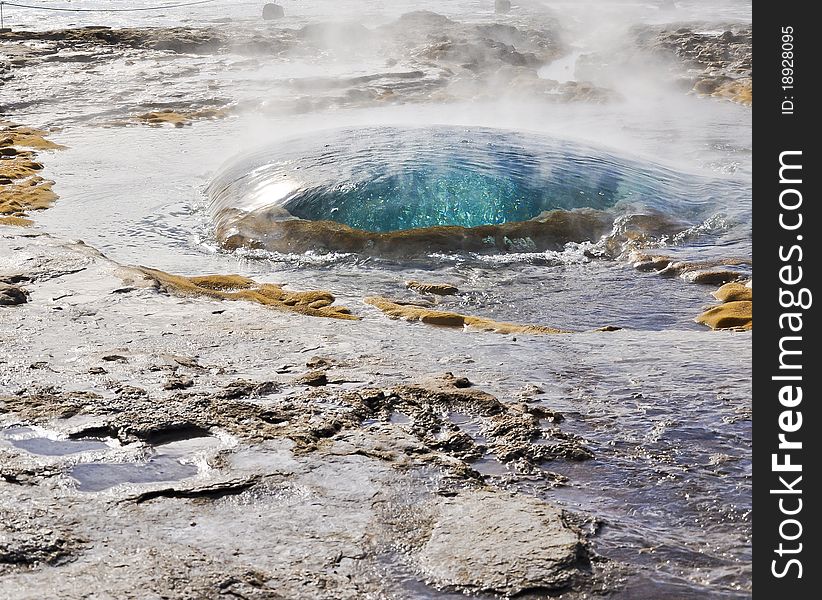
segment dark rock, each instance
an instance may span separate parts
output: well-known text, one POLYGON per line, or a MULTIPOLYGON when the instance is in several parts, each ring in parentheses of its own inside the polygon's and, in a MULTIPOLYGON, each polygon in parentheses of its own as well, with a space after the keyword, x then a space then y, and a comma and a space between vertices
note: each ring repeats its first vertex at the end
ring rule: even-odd
POLYGON ((172 376, 167 379, 163 384, 163 388, 166 390, 170 390, 185 389, 190 387, 194 385, 194 381, 192 378, 184 376, 172 376))
POLYGON ((467 388, 472 386, 473 384, 468 378, 464 377, 458 377, 454 376, 452 372, 445 372, 443 376, 439 378, 444 384, 452 386, 458 388, 467 388))
POLYGON ((313 387, 319 387, 327 385, 329 384, 326 372, 322 370, 315 370, 317 371, 312 371, 296 379, 295 382, 296 383, 313 387))
POLYGON ((204 369, 204 367, 198 363, 195 359, 183 356, 170 355, 167 357, 177 364, 188 368, 200 370, 204 369))
POLYGON ((647 257, 642 257, 634 263, 634 268, 640 271, 660 271, 668 267, 672 261, 670 257, 660 256, 651 256, 647 257))
MULTIPOLYGON (((131 502, 137 504, 160 498, 200 498, 215 499, 239 494, 257 484, 262 478, 258 475, 211 483, 204 485, 186 489, 170 487, 142 492, 124 499, 120 503, 131 502)), ((192 526, 197 524, 192 522, 192 526)))
POLYGON ((229 384, 218 393, 217 396, 224 399, 235 399, 265 396, 274 393, 279 389, 279 385, 275 382, 255 382, 243 380, 239 380, 229 384))
POLYGON ((106 355, 100 358, 104 361, 109 362, 113 362, 124 363, 128 362, 127 358, 121 355, 112 354, 110 355, 106 355))
POLYGON ((454 387, 460 388, 464 388, 472 386, 472 383, 465 377, 456 377, 453 382, 454 387))
POLYGON ((144 398, 148 396, 147 392, 143 389, 135 386, 127 385, 120 385, 114 388, 114 391, 120 399, 127 400, 135 400, 144 398))
POLYGON ((0 283, 0 305, 5 305, 9 306, 22 304, 28 302, 28 292, 17 286, 4 283, 0 283))
POLYGON ((741 273, 730 270, 697 270, 684 273, 682 276, 685 280, 693 283, 711 285, 721 285, 741 279, 741 273))
POLYGON ((327 358, 314 356, 305 363, 307 368, 314 370, 318 370, 325 369, 332 366, 333 360, 327 358))
POLYGON ((564 420, 564 416, 559 412, 539 406, 527 405, 523 405, 523 411, 528 413, 540 419, 547 419, 555 423, 558 423, 564 420))
POLYGON ((463 460, 475 460, 481 458, 486 450, 485 446, 476 444, 471 436, 464 432, 458 431, 444 436, 438 439, 431 439, 428 445, 433 449, 447 452, 451 455, 463 460))
POLYGON ((270 20, 284 17, 284 11, 283 7, 277 4, 273 3, 266 3, 263 8, 262 18, 265 20, 270 20))
POLYGON ((449 284, 441 283, 427 283, 414 280, 410 280, 405 283, 407 288, 424 294, 445 295, 453 295, 458 293, 459 291, 457 287, 449 284))

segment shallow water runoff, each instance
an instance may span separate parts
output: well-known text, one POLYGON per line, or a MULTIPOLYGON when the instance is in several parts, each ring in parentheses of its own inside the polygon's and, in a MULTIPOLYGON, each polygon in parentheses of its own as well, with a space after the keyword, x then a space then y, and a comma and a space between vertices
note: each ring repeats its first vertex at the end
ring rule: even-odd
MULTIPOLYGON (((35 230, 84 243, 120 264, 144 266, 187 277, 231 273, 294 290, 328 290, 362 321, 337 327, 327 319, 298 315, 258 350, 274 357, 286 343, 314 339, 302 362, 321 352, 357 372, 338 385, 345 391, 450 372, 539 418, 533 446, 568 439, 585 446, 594 458, 504 459, 475 419, 452 407, 437 414, 486 450, 462 459, 482 485, 558 505, 586 538, 595 586, 550 590, 551 597, 640 600, 750 597, 751 591, 751 321, 694 320, 707 310, 751 303, 751 190, 750 1, 437 2, 283 1, 284 17, 263 20, 263 2, 215 2, 182 8, 139 12, 48 13, 8 6, 4 17, 14 30, 34 32, 23 41, 0 37, 0 59, 15 65, 0 89, 1 118, 42 129, 65 149, 37 154, 59 197, 48 210, 27 213, 35 230), (570 334, 544 335, 492 326, 444 326, 445 317, 411 317, 408 308, 476 316, 496 323, 550 326, 570 334), (61 47, 47 32, 93 26, 112 27, 61 47), (457 293, 415 289, 408 281, 453 285, 457 293), (711 295, 730 283, 738 303, 711 295), (366 298, 391 299, 393 314, 366 298), (110 41, 124 27, 141 33, 110 41)), ((182 460, 168 448, 139 449, 111 434, 73 438, 22 419, 0 423, 0 450, 68 460, 66 487, 90 495, 116 493, 118 486, 173 485, 231 460, 182 460)), ((400 589, 409 598, 502 597, 505 590, 433 583, 410 567, 400 589)), ((396 412, 364 422, 363 428, 391 426, 409 436, 420 431, 417 418, 396 412)), ((127 313, 131 328, 172 336, 146 300, 146 311, 127 313)), ((226 344, 244 343, 250 314, 227 309, 226 344)), ((264 377, 252 361, 224 368, 243 380, 264 377)), ((108 10, 125 4, 114 0, 86 0, 83 7, 108 10)), ((175 304, 175 327, 192 326, 183 315, 189 296, 175 304)), ((246 496, 223 500, 239 511, 246 496)), ((129 386, 153 367, 141 364, 129 386)), ((130 9, 165 3, 133 0, 130 9)))

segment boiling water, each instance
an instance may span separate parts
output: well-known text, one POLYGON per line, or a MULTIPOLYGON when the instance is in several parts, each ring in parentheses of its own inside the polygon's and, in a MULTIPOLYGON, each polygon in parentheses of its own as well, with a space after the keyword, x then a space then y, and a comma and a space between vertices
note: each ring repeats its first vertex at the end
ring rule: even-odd
POLYGON ((617 157, 601 149, 524 133, 477 128, 441 127, 419 128, 367 127, 326 131, 303 138, 290 139, 241 159, 221 171, 208 189, 214 214, 236 209, 243 212, 283 209, 285 216, 311 220, 330 220, 368 231, 387 232, 442 225, 468 227, 530 220, 549 210, 582 208, 605 209, 620 204, 630 211, 643 209, 689 218, 694 225, 748 194, 744 183, 687 176, 676 171, 628 157, 617 157))

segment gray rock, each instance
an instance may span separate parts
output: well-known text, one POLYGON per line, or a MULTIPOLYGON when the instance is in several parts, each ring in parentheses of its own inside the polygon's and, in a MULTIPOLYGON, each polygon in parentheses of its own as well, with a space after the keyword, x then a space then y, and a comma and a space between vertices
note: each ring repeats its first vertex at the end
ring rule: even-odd
POLYGON ((429 294, 440 295, 440 296, 457 294, 459 291, 457 287, 446 283, 429 283, 412 280, 404 282, 407 288, 423 294, 429 294))
POLYGON ((266 3, 263 8, 262 18, 265 20, 270 20, 284 17, 284 11, 283 7, 277 4, 273 3, 266 3))
POLYGON ((494 592, 510 596, 531 589, 557 590, 568 586, 588 563, 586 550, 578 533, 566 526, 559 508, 531 497, 519 495, 514 496, 486 490, 462 491, 455 497, 442 502, 429 539, 421 550, 418 558, 420 567, 428 580, 438 586, 459 589, 466 592, 494 592))
POLYGON ((511 4, 510 0, 495 0, 495 13, 500 14, 504 14, 510 12, 511 8, 511 4))

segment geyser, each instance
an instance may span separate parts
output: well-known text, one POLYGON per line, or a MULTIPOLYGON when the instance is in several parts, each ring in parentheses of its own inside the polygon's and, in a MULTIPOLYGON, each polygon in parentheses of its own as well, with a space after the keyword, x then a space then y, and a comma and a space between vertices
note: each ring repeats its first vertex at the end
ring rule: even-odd
POLYGON ((479 145, 464 138, 447 139, 440 131, 438 135, 415 140, 401 139, 397 145, 370 149, 375 153, 367 160, 357 161, 355 169, 342 180, 334 180, 307 188, 301 187, 287 194, 282 205, 292 216, 313 221, 330 220, 367 231, 386 232, 441 226, 477 227, 529 220, 548 210, 562 208, 602 208, 612 205, 618 197, 619 177, 612 171, 601 172, 587 181, 570 165, 548 164, 544 159, 522 149, 516 150, 507 145, 484 140, 479 145))
POLYGON ((448 250, 541 250, 598 237, 611 225, 608 210, 622 202, 651 207, 686 183, 673 172, 647 166, 594 149, 533 134, 481 128, 443 127, 412 128, 378 127, 327 131, 284 141, 230 164, 208 187, 219 240, 227 247, 248 246, 280 251, 330 250, 381 253, 413 253, 448 250))

